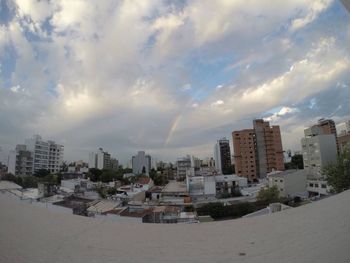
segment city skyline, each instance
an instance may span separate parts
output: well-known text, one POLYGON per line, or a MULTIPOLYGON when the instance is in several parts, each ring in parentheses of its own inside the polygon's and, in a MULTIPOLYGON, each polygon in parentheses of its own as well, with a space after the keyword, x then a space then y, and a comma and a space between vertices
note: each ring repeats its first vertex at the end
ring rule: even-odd
POLYGON ((300 140, 303 136, 304 129, 323 117, 333 119, 337 124, 350 119, 350 82, 349 69, 350 15, 339 1, 326 0, 309 2, 295 1, 269 4, 254 1, 248 6, 245 1, 137 1, 96 3, 87 1, 59 1, 55 2, 13 1, 1 1, 0 9, 0 147, 10 149, 35 133, 65 146, 65 160, 88 159, 88 153, 102 147, 124 163, 142 149, 156 158, 168 161, 190 154, 201 158, 212 156, 213 146, 218 138, 231 138, 232 131, 250 127, 252 119, 261 118, 281 127, 282 149, 300 150, 300 140))

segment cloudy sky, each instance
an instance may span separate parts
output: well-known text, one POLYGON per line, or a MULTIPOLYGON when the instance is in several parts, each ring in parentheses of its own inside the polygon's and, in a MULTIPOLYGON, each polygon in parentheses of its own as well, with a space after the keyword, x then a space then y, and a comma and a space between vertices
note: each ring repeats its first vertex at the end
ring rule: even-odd
POLYGON ((298 150, 304 128, 322 117, 333 117, 337 124, 350 118, 350 15, 338 1, 326 0, 265 0, 145 0, 105 1, 69 0, 44 1, 28 0, 0 0, 0 146, 8 150, 35 134, 40 134, 46 139, 53 139, 65 145, 65 160, 88 159, 88 152, 101 146, 124 162, 139 150, 145 150, 159 159, 172 161, 187 153, 202 157, 211 156, 215 141, 224 136, 231 139, 231 131, 251 127, 253 118, 265 118, 281 126, 284 149, 298 150))

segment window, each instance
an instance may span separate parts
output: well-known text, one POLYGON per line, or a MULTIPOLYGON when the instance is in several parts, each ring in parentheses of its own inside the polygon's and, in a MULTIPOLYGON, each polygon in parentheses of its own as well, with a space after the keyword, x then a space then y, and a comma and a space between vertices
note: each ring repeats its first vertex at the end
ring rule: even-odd
POLYGON ((326 188, 326 184, 321 184, 321 188, 326 188))
POLYGON ((310 183, 309 185, 310 187, 314 187, 313 183, 310 183))
POLYGON ((315 184, 315 187, 318 188, 320 186, 317 184, 315 184))

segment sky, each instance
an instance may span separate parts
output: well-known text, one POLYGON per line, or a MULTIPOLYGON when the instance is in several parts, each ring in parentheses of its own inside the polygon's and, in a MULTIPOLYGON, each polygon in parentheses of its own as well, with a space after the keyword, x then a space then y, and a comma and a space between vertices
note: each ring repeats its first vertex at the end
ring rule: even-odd
POLYGON ((339 123, 350 119, 350 15, 339 1, 331 0, 264 0, 145 0, 105 1, 71 0, 41 1, 30 0, 0 0, 0 147, 10 150, 34 134, 40 134, 45 139, 52 139, 65 146, 64 160, 88 160, 88 153, 102 147, 123 162, 127 162, 137 151, 144 150, 159 160, 172 161, 188 153, 202 158, 212 156, 215 141, 225 136, 232 141, 232 131, 252 127, 253 118, 264 118, 274 125, 281 125, 283 149, 299 150, 304 129, 323 117, 332 118, 339 123))

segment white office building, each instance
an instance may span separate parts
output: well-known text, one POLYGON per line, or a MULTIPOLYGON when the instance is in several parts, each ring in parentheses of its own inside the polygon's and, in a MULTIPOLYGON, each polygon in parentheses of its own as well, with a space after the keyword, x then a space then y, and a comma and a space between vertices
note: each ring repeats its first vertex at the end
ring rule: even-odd
POLYGON ((149 171, 150 173, 152 163, 151 162, 151 157, 150 155, 146 155, 144 151, 139 151, 137 155, 132 157, 132 168, 133 172, 135 175, 142 174, 149 176, 149 171))
POLYGON ((307 175, 307 189, 309 193, 314 194, 321 195, 327 195, 330 189, 325 180, 325 176, 322 172, 323 167, 331 163, 336 161, 337 157, 337 147, 335 137, 333 134, 325 134, 318 126, 314 126, 309 128, 304 131, 305 137, 301 140, 304 165, 305 170, 307 175))
POLYGON ((104 148, 99 148, 97 152, 93 152, 89 153, 89 163, 88 161, 89 168, 106 169, 111 169, 111 155, 107 152, 102 149, 104 148))
POLYGON ((57 144, 53 141, 43 141, 39 135, 36 135, 31 138, 25 140, 25 144, 21 145, 17 145, 15 151, 10 151, 8 161, 8 172, 15 175, 20 176, 29 176, 35 174, 36 171, 43 169, 47 170, 51 173, 56 173, 60 171, 60 166, 62 165, 64 148, 62 145, 57 144))

